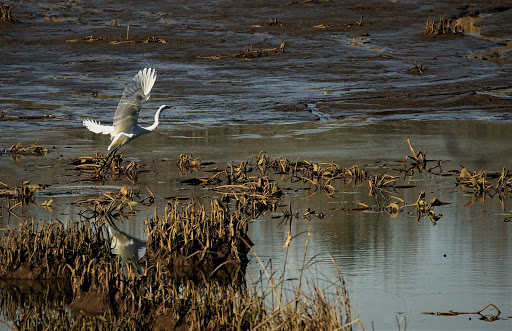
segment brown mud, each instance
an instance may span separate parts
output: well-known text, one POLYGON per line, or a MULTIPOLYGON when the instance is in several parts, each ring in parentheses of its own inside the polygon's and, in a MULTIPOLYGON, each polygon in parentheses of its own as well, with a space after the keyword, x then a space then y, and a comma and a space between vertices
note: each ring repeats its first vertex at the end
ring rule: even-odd
POLYGON ((84 116, 108 121, 127 78, 142 67, 153 66, 158 69, 159 78, 149 107, 164 101, 174 106, 171 125, 207 125, 237 122, 258 123, 319 119, 318 113, 305 117, 281 110, 303 104, 313 105, 332 119, 366 115, 382 119, 393 118, 395 111, 410 112, 409 118, 414 119, 418 113, 442 113, 445 119, 458 117, 458 112, 469 103, 474 111, 496 112, 506 120, 512 104, 500 98, 476 98, 472 96, 510 87, 509 68, 510 48, 502 43, 512 34, 508 23, 512 14, 511 6, 501 2, 478 1, 462 6, 456 1, 428 3, 385 1, 364 2, 336 1, 276 2, 265 1, 232 3, 223 1, 191 2, 182 5, 129 2, 117 7, 97 1, 44 4, 28 1, 10 3, 19 22, 1 26, 0 31, 4 67, 0 73, 3 95, 0 99, 0 110, 9 108, 12 116, 36 117, 49 114, 58 118, 43 120, 43 126, 78 127, 84 116), (424 35, 425 23, 445 16, 452 20, 479 15, 473 24, 464 24, 466 30, 478 25, 478 34, 459 33, 449 38, 432 38, 424 35), (427 68, 422 75, 409 75, 408 70, 416 64, 427 68), (165 42, 129 43, 140 40, 165 42))

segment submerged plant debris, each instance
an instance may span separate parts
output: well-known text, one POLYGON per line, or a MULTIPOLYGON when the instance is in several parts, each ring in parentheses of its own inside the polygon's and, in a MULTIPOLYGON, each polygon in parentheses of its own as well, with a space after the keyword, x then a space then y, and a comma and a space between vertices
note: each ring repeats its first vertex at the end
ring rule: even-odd
POLYGON ((472 312, 460 312, 452 310, 445 312, 422 312, 426 315, 445 316, 449 316, 470 315, 479 315, 481 320, 488 322, 492 322, 500 319, 501 312, 499 308, 495 305, 493 303, 489 303, 483 308, 478 311, 472 312), (485 313, 484 312, 489 310, 489 306, 495 310, 495 314, 485 313))
POLYGON ((271 55, 272 54, 279 54, 285 52, 285 42, 283 41, 279 47, 265 49, 257 50, 253 49, 252 43, 249 47, 244 47, 242 51, 238 53, 225 55, 203 56, 198 56, 198 58, 203 59, 210 59, 214 60, 225 59, 239 58, 246 59, 252 59, 271 55))

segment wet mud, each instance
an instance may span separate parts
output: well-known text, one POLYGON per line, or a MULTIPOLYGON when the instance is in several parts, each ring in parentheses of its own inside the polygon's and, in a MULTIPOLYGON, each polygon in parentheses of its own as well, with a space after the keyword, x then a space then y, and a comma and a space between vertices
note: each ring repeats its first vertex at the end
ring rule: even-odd
MULTIPOLYGON (((188 125, 200 126, 234 122, 257 123, 303 121, 304 117, 283 110, 307 104, 313 105, 331 118, 374 116, 378 119, 394 119, 396 111, 409 112, 412 120, 419 114, 443 113, 443 118, 456 118, 470 98, 472 110, 496 113, 507 120, 511 102, 502 98, 475 98, 510 86, 508 71, 510 52, 506 42, 511 33, 508 24, 512 10, 506 4, 483 1, 461 6, 458 2, 427 3, 384 1, 355 2, 319 1, 295 2, 189 2, 182 5, 129 2, 121 6, 99 2, 41 3, 25 1, 11 3, 12 12, 20 23, 4 23, 0 28, 4 65, 0 77, 3 92, 0 107, 17 116, 42 116, 47 113, 57 117, 55 121, 43 121, 43 126, 78 127, 84 114, 105 121, 113 110, 128 73, 150 65, 158 68, 159 78, 149 107, 165 101, 175 108, 169 116, 169 126, 188 125), (463 27, 465 32, 429 36, 424 29, 429 20, 437 21, 445 16, 463 27), (409 70, 417 66, 423 68, 420 74, 411 75, 409 70)), ((311 120, 320 118, 310 112, 311 120)))

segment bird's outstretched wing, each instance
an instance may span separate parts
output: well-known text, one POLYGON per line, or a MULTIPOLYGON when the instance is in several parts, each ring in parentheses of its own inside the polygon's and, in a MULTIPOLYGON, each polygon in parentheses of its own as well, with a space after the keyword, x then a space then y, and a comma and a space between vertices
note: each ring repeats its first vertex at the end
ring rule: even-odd
POLYGON ((102 125, 98 122, 97 122, 93 120, 87 119, 83 121, 83 124, 86 128, 95 133, 107 134, 111 134, 113 132, 114 128, 113 126, 102 125))
POLYGON ((114 124, 114 133, 125 132, 131 131, 137 124, 140 109, 143 103, 149 99, 149 94, 156 80, 156 74, 155 69, 147 68, 139 71, 125 88, 123 95, 117 107, 114 117, 113 126, 114 124))

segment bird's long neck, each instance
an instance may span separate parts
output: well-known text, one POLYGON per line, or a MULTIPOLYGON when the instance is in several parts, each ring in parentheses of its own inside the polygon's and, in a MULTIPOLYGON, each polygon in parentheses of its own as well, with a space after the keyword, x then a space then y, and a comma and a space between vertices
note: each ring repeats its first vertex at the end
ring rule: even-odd
POLYGON ((162 105, 157 111, 155 115, 155 120, 154 124, 150 126, 145 128, 146 129, 150 131, 152 131, 156 129, 159 124, 159 117, 161 110, 167 107, 166 105, 162 105))

